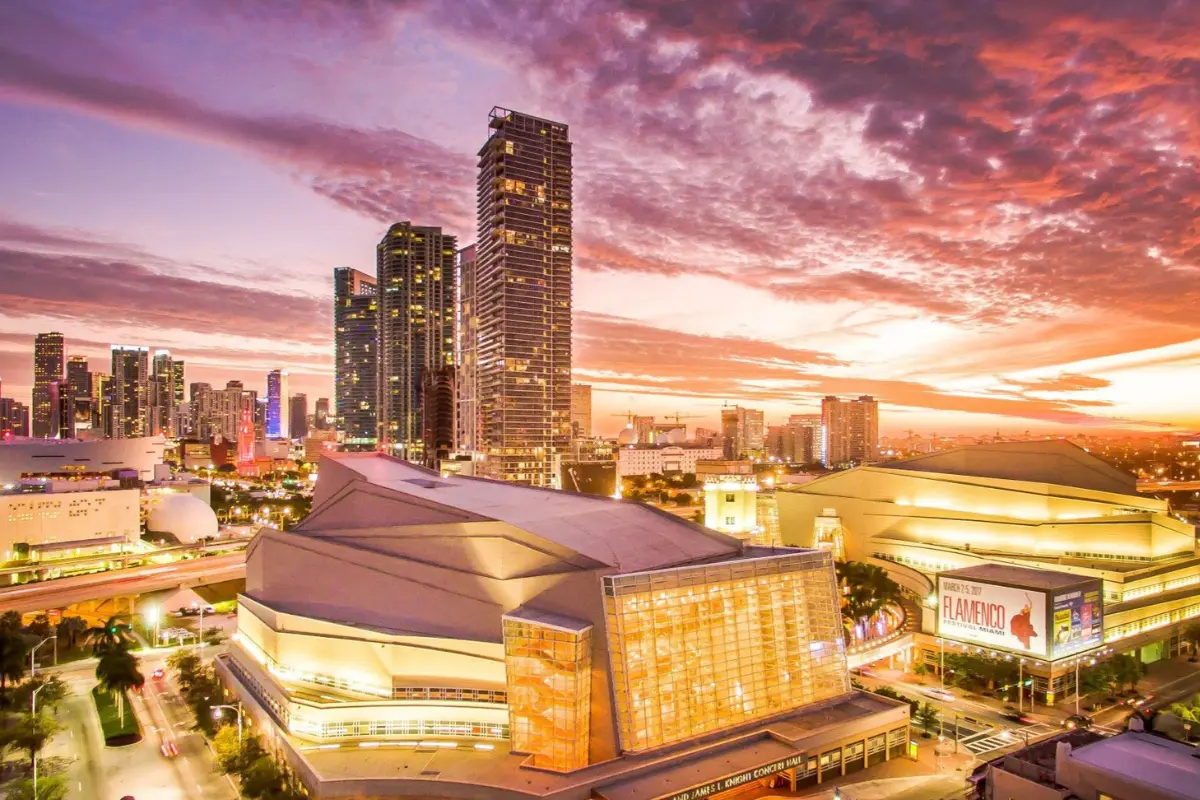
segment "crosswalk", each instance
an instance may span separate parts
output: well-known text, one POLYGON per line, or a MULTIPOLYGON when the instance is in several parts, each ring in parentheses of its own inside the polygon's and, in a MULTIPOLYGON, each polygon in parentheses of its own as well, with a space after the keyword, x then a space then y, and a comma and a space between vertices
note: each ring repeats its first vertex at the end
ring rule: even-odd
POLYGON ((1039 723, 1014 729, 991 728, 961 741, 960 746, 975 755, 981 755, 1016 744, 1024 744, 1025 740, 1031 741, 1060 730, 1056 727, 1048 724, 1039 723))

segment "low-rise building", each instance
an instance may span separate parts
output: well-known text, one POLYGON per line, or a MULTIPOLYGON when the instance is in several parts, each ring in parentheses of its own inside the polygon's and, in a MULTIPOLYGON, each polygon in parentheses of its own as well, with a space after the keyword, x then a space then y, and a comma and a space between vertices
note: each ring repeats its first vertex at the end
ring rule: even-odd
POLYGON ((697 473, 697 461, 718 460, 723 457, 723 449, 719 447, 688 445, 628 445, 620 448, 617 453, 617 472, 620 477, 675 473, 697 473))
POLYGON ((106 552, 119 552, 138 541, 140 535, 139 490, 135 488, 99 488, 85 491, 44 491, 12 490, 0 493, 0 548, 4 561, 23 560, 41 560, 106 552))
POLYGON ((270 744, 286 758, 314 798, 362 796, 574 800, 644 800, 725 797, 752 784, 810 785, 905 754, 908 744, 909 705, 850 688, 832 557, 814 550, 757 547, 640 504, 432 472, 380 453, 341 454, 322 459, 311 514, 288 533, 263 528, 248 549, 246 593, 240 598, 237 635, 216 667, 270 744))
MULTIPOLYGON (((992 565, 1041 569, 1097 581, 1104 600, 1103 644, 1115 651, 1135 653, 1146 663, 1179 653, 1181 628, 1200 615, 1200 564, 1194 527, 1171 516, 1166 502, 1137 493, 1135 476, 1115 468, 1070 442, 1053 440, 976 445, 835 473, 796 487, 781 487, 776 494, 784 543, 795 546, 843 545, 847 559, 880 563, 918 602, 933 594, 937 575, 964 568, 992 565)), ((1032 665, 1036 693, 1045 700, 1068 696, 1073 690, 1074 670, 1051 668, 1049 661, 1039 660, 1032 665)), ((928 606, 916 656, 935 666, 943 645, 936 637, 938 609, 928 606)))
POLYGON ((155 465, 163 463, 167 440, 160 436, 149 437, 99 440, 21 439, 0 442, 0 485, 17 484, 22 478, 47 476, 88 477, 110 474, 118 470, 136 470, 140 480, 153 481, 155 465))

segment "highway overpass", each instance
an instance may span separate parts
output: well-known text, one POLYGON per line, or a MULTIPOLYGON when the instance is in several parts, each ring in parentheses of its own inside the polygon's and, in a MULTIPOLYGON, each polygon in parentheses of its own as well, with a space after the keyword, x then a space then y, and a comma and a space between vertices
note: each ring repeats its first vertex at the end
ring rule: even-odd
POLYGON ((24 584, 0 589, 0 613, 11 610, 24 613, 64 608, 80 603, 116 596, 130 597, 160 590, 201 586, 245 577, 245 550, 234 553, 190 559, 162 565, 148 565, 24 584))

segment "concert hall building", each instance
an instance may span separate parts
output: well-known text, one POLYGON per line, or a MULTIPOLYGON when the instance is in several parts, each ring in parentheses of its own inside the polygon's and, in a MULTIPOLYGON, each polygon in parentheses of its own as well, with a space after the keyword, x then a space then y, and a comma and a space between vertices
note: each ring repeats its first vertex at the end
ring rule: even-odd
POLYGON ((314 797, 679 800, 816 784, 908 753, 909 706, 850 688, 832 557, 823 550, 755 546, 640 504, 438 473, 377 453, 344 453, 323 458, 311 515, 290 532, 262 529, 248 550, 246 592, 240 599, 238 631, 217 670, 271 747, 286 758, 314 797))

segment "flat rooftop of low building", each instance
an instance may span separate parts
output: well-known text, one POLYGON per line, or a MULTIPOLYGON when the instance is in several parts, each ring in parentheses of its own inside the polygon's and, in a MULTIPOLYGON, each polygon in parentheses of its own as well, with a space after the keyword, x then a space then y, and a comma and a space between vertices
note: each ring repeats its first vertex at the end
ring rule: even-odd
POLYGON ((1162 737, 1140 732, 1126 732, 1074 750, 1070 755, 1073 760, 1127 780, 1168 792, 1177 797, 1200 800, 1200 758, 1196 757, 1194 747, 1162 737))
POLYGON ((934 473, 1058 485, 1095 491, 1138 496, 1135 474, 1117 468, 1067 440, 1038 441, 993 443, 961 447, 877 465, 880 469, 934 473))
POLYGON ((982 564, 939 573, 940 578, 972 580, 1030 589, 1052 590, 1076 585, 1087 580, 1085 576, 1039 568, 1023 567, 1004 564, 982 564))

